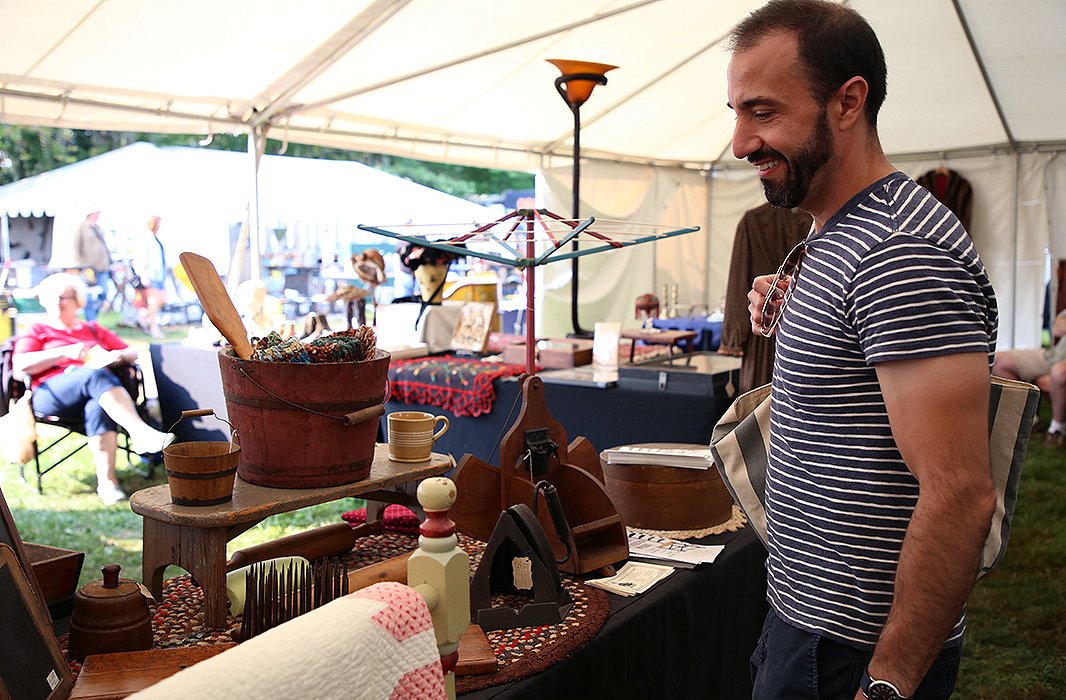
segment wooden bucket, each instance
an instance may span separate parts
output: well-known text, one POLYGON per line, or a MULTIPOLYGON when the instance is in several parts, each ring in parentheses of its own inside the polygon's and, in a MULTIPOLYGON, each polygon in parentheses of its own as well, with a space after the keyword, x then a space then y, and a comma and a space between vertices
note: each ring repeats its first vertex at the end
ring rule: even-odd
POLYGON ((378 349, 374 359, 361 362, 311 363, 262 362, 237 358, 230 347, 219 352, 222 381, 229 419, 238 434, 242 449, 238 463, 238 475, 246 482, 277 488, 319 488, 356 482, 368 477, 373 461, 380 417, 383 413, 390 355, 378 349))
POLYGON ((240 446, 231 442, 209 441, 194 441, 167 446, 163 451, 164 464, 170 488, 172 502, 177 505, 192 506, 207 506, 231 501, 239 456, 241 450, 240 446))

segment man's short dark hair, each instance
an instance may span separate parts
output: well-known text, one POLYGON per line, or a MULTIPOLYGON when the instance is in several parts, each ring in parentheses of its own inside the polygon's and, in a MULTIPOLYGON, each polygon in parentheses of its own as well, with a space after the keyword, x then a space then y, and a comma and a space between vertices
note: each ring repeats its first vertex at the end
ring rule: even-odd
POLYGON ((806 72, 812 95, 824 103, 845 82, 856 75, 864 78, 869 87, 865 108, 866 120, 870 126, 876 128, 878 113, 887 93, 887 69, 883 51, 874 31, 862 16, 852 9, 827 0, 772 0, 739 23, 731 32, 728 49, 734 52, 750 49, 770 35, 783 32, 794 34, 797 38, 799 56, 806 72))

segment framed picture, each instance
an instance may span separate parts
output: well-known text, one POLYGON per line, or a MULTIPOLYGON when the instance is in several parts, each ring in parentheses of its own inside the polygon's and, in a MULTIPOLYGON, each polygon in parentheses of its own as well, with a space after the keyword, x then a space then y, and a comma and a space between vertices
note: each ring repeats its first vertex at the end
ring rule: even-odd
POLYGON ((0 544, 0 619, 3 623, 0 627, 0 697, 22 700, 66 700, 73 687, 73 679, 68 665, 62 654, 52 628, 50 619, 44 611, 19 562, 13 548, 5 544, 0 544))
POLYGON ((476 353, 484 352, 488 339, 492 319, 496 311, 496 303, 469 301, 462 305, 451 341, 452 350, 465 350, 476 353))

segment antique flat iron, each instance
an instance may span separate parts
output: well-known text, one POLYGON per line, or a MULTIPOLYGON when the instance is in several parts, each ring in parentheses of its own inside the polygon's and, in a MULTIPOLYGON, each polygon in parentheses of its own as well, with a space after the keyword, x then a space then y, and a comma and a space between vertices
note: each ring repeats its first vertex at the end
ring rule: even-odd
POLYGON ((604 487, 598 453, 584 437, 577 438, 568 447, 566 430, 547 411, 541 378, 527 375, 522 381, 523 405, 517 420, 504 437, 500 449, 501 467, 493 466, 469 454, 462 456, 454 477, 460 494, 450 514, 461 532, 482 541, 490 539, 502 511, 516 504, 524 504, 533 510, 536 482, 546 480, 556 487, 565 519, 571 524, 572 554, 566 559, 567 547, 547 512, 536 513, 556 560, 564 560, 560 569, 578 575, 593 572, 627 559, 629 551, 624 523, 604 487))
MULTIPOLYGON (((486 631, 531 626, 558 624, 565 619, 573 605, 571 596, 562 584, 558 567, 545 533, 533 511, 524 504, 515 504, 501 513, 471 583, 471 606, 474 622, 486 631), (506 604, 492 608, 491 601, 495 593, 533 599, 516 610, 506 604)), ((568 531, 561 507, 551 508, 553 520, 561 519, 557 529, 568 531)))

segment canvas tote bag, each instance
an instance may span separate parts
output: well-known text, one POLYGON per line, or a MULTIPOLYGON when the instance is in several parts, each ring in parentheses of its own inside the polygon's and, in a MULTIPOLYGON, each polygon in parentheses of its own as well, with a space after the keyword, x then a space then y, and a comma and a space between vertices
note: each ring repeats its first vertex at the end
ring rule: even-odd
MULTIPOLYGON (((1001 561, 1006 551, 1021 473, 1040 396, 1039 389, 1031 384, 993 376, 991 380, 989 416, 991 474, 997 497, 991 527, 985 542, 978 575, 984 575, 1001 561)), ((710 445, 712 456, 723 480, 738 506, 742 508, 759 538, 766 544, 767 523, 763 504, 769 447, 771 386, 767 383, 738 397, 714 427, 710 445)))
POLYGON ((7 414, 0 418, 0 437, 3 443, 3 456, 9 463, 23 465, 34 458, 34 446, 37 440, 36 423, 31 402, 31 396, 28 392, 15 402, 7 414))

